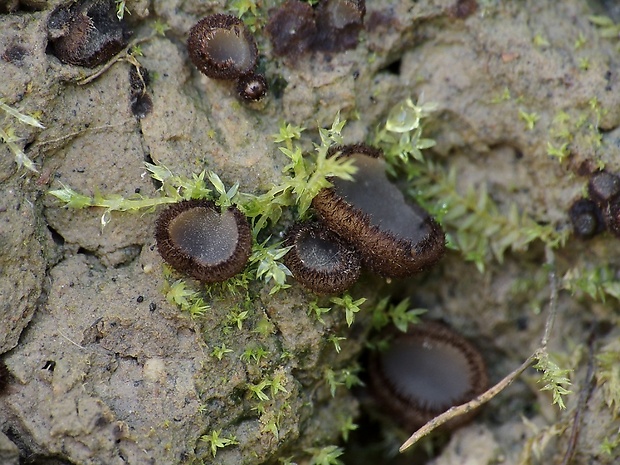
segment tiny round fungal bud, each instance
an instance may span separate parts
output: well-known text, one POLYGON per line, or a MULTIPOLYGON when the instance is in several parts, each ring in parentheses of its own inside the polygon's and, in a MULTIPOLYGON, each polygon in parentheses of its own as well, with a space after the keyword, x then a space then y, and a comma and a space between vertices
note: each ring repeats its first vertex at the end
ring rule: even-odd
POLYGON ((569 208, 569 216, 575 235, 583 239, 588 239, 603 231, 604 229, 604 221, 601 210, 593 201, 586 199, 579 199, 569 208))
POLYGON ((216 79, 232 80, 251 72, 256 66, 258 55, 258 49, 253 36, 240 19, 234 16, 225 14, 214 14, 204 18, 191 28, 187 44, 190 59, 199 70, 208 77, 216 79))
POLYGON ((240 98, 246 101, 257 101, 262 99, 266 95, 268 88, 267 81, 263 75, 251 73, 240 77, 237 82, 237 91, 240 98))
MULTIPOLYGON (((488 385, 488 377, 484 360, 479 351, 467 340, 444 325, 436 322, 427 322, 422 324, 412 325, 405 334, 394 329, 387 331, 383 335, 392 337, 389 348, 382 352, 374 352, 369 359, 369 384, 372 393, 378 403, 396 422, 409 431, 415 431, 433 418, 444 412, 453 406, 462 404, 474 398, 486 390, 488 385)), ((444 428, 452 429, 472 419, 477 410, 447 422, 444 428)))
POLYGON ((442 257, 445 249, 445 238, 441 227, 432 219, 428 213, 416 204, 406 200, 402 192, 388 180, 385 171, 385 162, 379 149, 360 144, 333 148, 327 156, 334 156, 337 152, 341 156, 353 158, 357 169, 354 180, 330 179, 334 187, 321 190, 313 200, 312 205, 326 225, 354 247, 362 256, 364 265, 383 276, 395 278, 409 276, 432 266, 442 257))
POLYGON ((604 171, 599 171, 591 176, 588 186, 588 191, 592 200, 602 207, 609 205, 620 193, 620 178, 614 174, 604 171))
POLYGON ((334 233, 318 223, 299 223, 290 228, 287 232, 284 245, 292 247, 283 258, 284 263, 292 273, 294 278, 307 288, 318 294, 335 294, 343 292, 356 282, 360 273, 360 260, 355 251, 334 233))
POLYGON ((295 60, 309 49, 315 39, 317 31, 314 15, 314 10, 308 3, 298 0, 288 0, 276 9, 270 11, 268 23, 266 27, 266 31, 270 38, 274 54, 278 56, 287 56, 295 60))
POLYGON ((185 200, 169 207, 160 214, 156 223, 156 231, 155 235, 158 249, 163 259, 175 269, 205 283, 221 282, 244 270, 251 251, 251 238, 250 227, 247 219, 234 205, 220 213, 214 202, 203 200, 185 200))

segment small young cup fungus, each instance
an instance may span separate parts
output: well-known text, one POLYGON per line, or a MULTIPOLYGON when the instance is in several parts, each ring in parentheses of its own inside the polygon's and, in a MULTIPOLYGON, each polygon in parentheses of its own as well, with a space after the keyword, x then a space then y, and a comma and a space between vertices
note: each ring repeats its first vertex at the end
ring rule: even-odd
POLYGON ((347 289, 358 279, 360 272, 360 261, 355 251, 341 240, 337 235, 318 223, 299 223, 290 228, 286 235, 284 246, 292 246, 288 253, 284 256, 283 261, 292 273, 294 278, 307 288, 318 294, 335 294, 340 293, 347 289))
POLYGON ((328 227, 354 246, 362 256, 364 264, 374 271, 386 277, 405 277, 430 267, 442 257, 445 249, 445 238, 441 227, 418 205, 405 200, 403 193, 386 178, 384 161, 380 150, 360 144, 336 147, 329 154, 353 158, 358 169, 354 181, 331 179, 334 187, 321 190, 311 204, 328 227))
POLYGON ((317 32, 313 9, 308 3, 298 0, 287 0, 276 9, 269 12, 269 20, 266 27, 266 31, 270 38, 274 53, 279 56, 287 56, 295 60, 310 48, 315 38, 317 32))
MULTIPOLYGON (((488 377, 484 360, 479 351, 468 341, 442 324, 434 322, 428 322, 411 326, 406 334, 392 329, 385 336, 392 336, 389 348, 383 352, 375 352, 370 357, 368 375, 371 392, 379 404, 395 421, 408 431, 415 431, 430 420, 453 406, 462 404, 474 398, 486 390, 488 385, 488 377)), ((446 429, 452 429, 472 419, 476 410, 446 423, 446 429)))
POLYGON ((268 85, 264 76, 260 74, 251 73, 239 77, 237 81, 237 92, 240 98, 248 102, 261 100, 265 95, 268 89, 268 85))
POLYGON ((590 178, 588 186, 588 191, 592 200, 598 204, 602 209, 613 201, 620 196, 620 178, 614 174, 605 171, 601 171, 596 173, 590 178))
POLYGON ((569 215, 575 235, 583 239, 588 239, 603 231, 605 226, 602 212, 595 202, 587 199, 579 199, 569 208, 569 215))
POLYGON ((254 70, 257 64, 258 50, 253 36, 240 19, 234 16, 225 14, 214 14, 204 18, 191 28, 187 44, 189 55, 193 63, 202 73, 211 78, 218 79, 233 80, 254 70))
POLYGON ((203 282, 210 283, 223 281, 242 271, 250 255, 252 242, 248 220, 234 205, 221 212, 213 202, 205 200, 187 200, 172 205, 162 212, 157 220, 155 233, 158 249, 163 259, 175 269, 203 282))
POLYGON ((358 43, 358 36, 363 27, 363 19, 366 11, 365 0, 323 0, 318 5, 316 12, 316 21, 318 33, 314 43, 314 48, 317 50, 337 52, 355 48, 358 43))

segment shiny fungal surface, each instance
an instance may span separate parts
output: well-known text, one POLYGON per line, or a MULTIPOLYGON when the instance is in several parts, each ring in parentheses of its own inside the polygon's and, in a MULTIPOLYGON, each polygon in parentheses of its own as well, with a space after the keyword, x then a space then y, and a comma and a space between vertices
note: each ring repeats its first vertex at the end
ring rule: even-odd
POLYGON ((214 14, 204 18, 191 28, 187 45, 190 58, 194 64, 202 73, 211 78, 233 80, 244 74, 252 72, 256 66, 258 55, 258 49, 253 36, 240 19, 234 16, 225 14, 214 14))
POLYGON ((288 253, 284 256, 283 261, 292 273, 294 278, 307 288, 319 294, 334 294, 341 293, 355 283, 360 273, 360 261, 355 251, 335 234, 318 223, 299 223, 290 228, 286 235, 284 246, 292 246, 288 253))
POLYGON ((247 218, 235 207, 230 207, 221 212, 213 202, 205 200, 186 200, 170 206, 160 214, 157 221, 155 235, 159 252, 164 260, 177 270, 203 282, 211 283, 223 281, 244 270, 251 251, 251 239, 250 228, 247 218))
MULTIPOLYGON (((369 380, 371 391, 379 405, 394 420, 409 431, 414 431, 436 416, 453 406, 462 404, 474 398, 486 390, 488 385, 488 377, 485 363, 481 354, 470 342, 444 325, 436 322, 425 322, 410 327, 406 334, 395 330, 390 330, 383 334, 391 337, 388 349, 383 352, 374 352, 369 361, 369 380)), ((453 428, 471 419, 475 413, 459 417, 447 424, 447 428, 453 428)))
POLYGON ((403 193, 387 179, 385 172, 385 162, 380 151, 372 147, 359 144, 332 148, 331 155, 353 157, 358 170, 353 181, 334 179, 332 188, 322 190, 314 199, 312 204, 319 216, 327 226, 353 245, 362 255, 364 264, 374 271, 386 277, 405 277, 428 268, 437 262, 443 255, 445 248, 444 233, 438 224, 419 206, 405 199, 403 193))

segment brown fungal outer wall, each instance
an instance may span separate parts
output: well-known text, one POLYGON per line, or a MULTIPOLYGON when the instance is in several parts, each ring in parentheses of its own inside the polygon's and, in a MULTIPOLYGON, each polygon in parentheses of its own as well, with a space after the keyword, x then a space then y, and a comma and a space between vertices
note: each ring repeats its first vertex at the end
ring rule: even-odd
POLYGON ((318 223, 296 224, 287 231, 284 245, 292 247, 283 258, 283 262, 293 274, 294 278, 307 288, 318 294, 338 294, 352 286, 358 278, 360 273, 360 262, 355 251, 349 245, 344 243, 337 235, 318 223), (308 239, 316 243, 309 246, 322 247, 321 241, 325 242, 330 253, 334 248, 338 250, 334 255, 337 260, 330 271, 323 263, 320 267, 313 267, 301 248, 308 239))
POLYGON ((95 67, 107 61, 122 50, 126 46, 131 35, 124 21, 119 21, 116 17, 113 2, 106 0, 84 0, 73 5, 69 8, 60 5, 50 16, 48 23, 48 32, 54 55, 63 63, 88 67, 95 67))
MULTIPOLYGON (((393 328, 384 331, 381 336, 385 338, 392 338, 390 342, 413 340, 421 347, 432 349, 438 345, 448 346, 459 352, 461 357, 467 361, 467 368, 471 369, 469 378, 470 388, 465 390, 462 396, 455 399, 440 408, 430 409, 425 406, 424 402, 414 401, 401 393, 394 387, 394 383, 387 377, 382 366, 381 353, 376 351, 371 354, 368 369, 369 387, 371 392, 382 410, 386 410, 392 420, 409 432, 413 432, 438 415, 442 413, 452 406, 462 404, 474 398, 482 393, 487 389, 489 382, 484 360, 480 352, 468 341, 460 335, 439 322, 425 322, 409 327, 408 333, 403 333, 393 328)), ((440 428, 444 431, 454 429, 472 420, 478 414, 479 408, 464 415, 454 418, 440 428)), ((441 386, 435 387, 440 390, 441 386)))
MULTIPOLYGON (((372 222, 370 217, 338 195, 336 187, 321 190, 313 200, 312 205, 326 224, 354 246, 363 256, 364 264, 379 274, 389 277, 405 277, 429 268, 443 256, 445 249, 445 236, 440 226, 420 207, 410 202, 406 203, 416 214, 424 218, 422 226, 428 231, 423 239, 414 244, 382 230, 372 222)), ((359 144, 350 146, 334 147, 329 154, 333 156, 339 151, 341 156, 362 155, 377 159, 383 156, 378 149, 359 144)), ((383 171, 380 176, 386 176, 383 171)), ((337 183, 338 179, 331 182, 337 183)))
POLYGON ((155 236, 160 254, 164 260, 177 270, 203 282, 210 283, 223 281, 242 271, 247 263, 251 250, 252 241, 249 223, 246 217, 235 207, 230 207, 224 212, 220 212, 213 202, 204 200, 186 200, 175 204, 173 204, 161 213, 157 220, 155 236), (237 241, 227 260, 207 265, 199 258, 192 255, 188 249, 181 248, 175 243, 170 231, 176 217, 194 209, 205 209, 221 216, 227 214, 231 214, 237 228, 237 241))

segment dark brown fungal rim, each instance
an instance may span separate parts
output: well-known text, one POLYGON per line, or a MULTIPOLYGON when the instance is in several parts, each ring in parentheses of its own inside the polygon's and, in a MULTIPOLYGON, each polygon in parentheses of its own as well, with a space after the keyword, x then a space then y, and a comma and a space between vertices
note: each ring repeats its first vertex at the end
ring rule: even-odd
POLYGON ((267 81, 263 75, 251 73, 250 74, 244 75, 239 78, 237 82, 237 92, 240 98, 245 101, 257 101, 262 99, 266 95, 268 88, 267 81))
POLYGON ((588 239, 602 232, 605 228, 605 222, 602 211, 596 203, 588 199, 579 199, 569 208, 569 215, 574 233, 578 237, 584 239, 588 239))
POLYGON ((204 18, 191 28, 187 44, 190 58, 196 67, 208 77, 216 79, 234 80, 240 76, 252 72, 255 68, 257 63, 258 51, 256 43, 253 36, 240 19, 234 16, 225 14, 214 14, 204 18))
POLYGON ((284 263, 292 273, 294 278, 304 286, 318 294, 337 294, 343 292, 356 282, 360 273, 360 261, 355 251, 335 234, 320 223, 299 223, 292 226, 287 232, 284 245, 292 247, 283 258, 284 263))
MULTIPOLYGON (((386 330, 381 336, 391 337, 390 346, 386 351, 371 353, 368 372, 370 389, 379 406, 399 425, 411 432, 416 430, 430 420, 453 406, 462 404, 474 398, 485 391, 488 386, 488 377, 484 360, 480 352, 467 340, 444 325, 436 322, 427 322, 411 326, 406 334, 394 329, 386 330)), ((446 429, 452 429, 472 419, 477 410, 457 418, 446 424, 446 429)))
POLYGON ((162 212, 157 220, 155 236, 159 252, 164 260, 177 270, 205 283, 222 282, 243 270, 250 255, 252 243, 250 228, 247 218, 234 206, 221 212, 214 202, 205 200, 187 200, 172 205, 162 212))
MULTIPOLYGON (((396 196, 398 201, 411 210, 405 213, 419 218, 419 224, 411 224, 412 233, 420 233, 420 238, 414 242, 406 237, 400 237, 373 221, 371 216, 349 202, 338 191, 340 186, 352 185, 355 181, 351 182, 332 179, 334 187, 321 190, 313 200, 312 205, 326 225, 355 247, 362 255, 364 264, 374 271, 384 276, 395 278, 409 276, 433 266, 442 256, 445 250, 445 237, 442 229, 430 215, 420 207, 412 202, 406 201, 398 189, 388 181, 385 172, 376 173, 376 186, 366 180, 358 185, 367 192, 363 193, 373 202, 381 201, 381 189, 386 192, 386 183, 390 184, 389 195, 396 196)), ((382 158, 382 151, 362 144, 334 147, 328 155, 349 156, 360 155, 375 159, 382 158)), ((386 197, 381 205, 377 207, 387 211, 397 203, 386 197)), ((401 221, 405 216, 396 212, 393 217, 401 221)), ((358 174, 362 171, 358 165, 358 174)))

